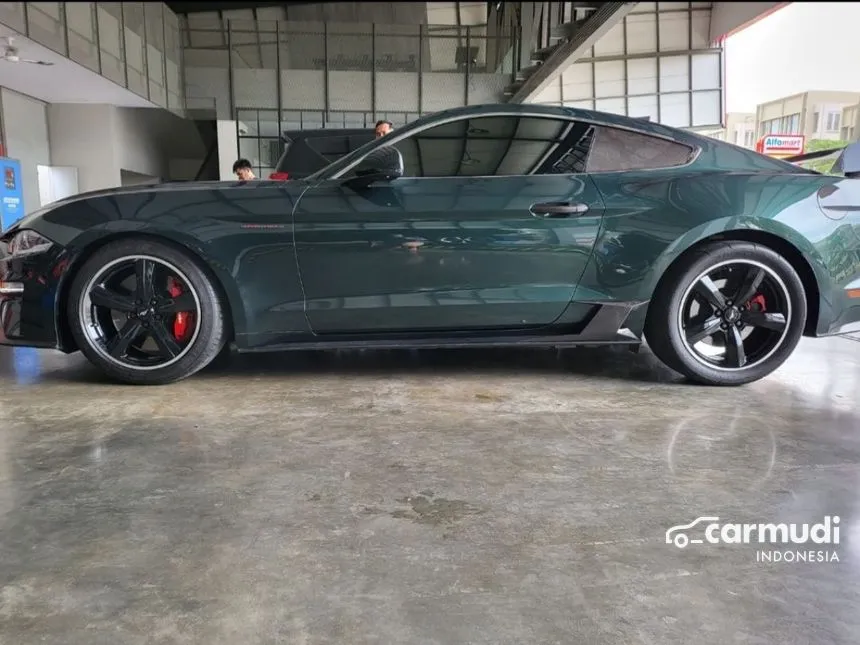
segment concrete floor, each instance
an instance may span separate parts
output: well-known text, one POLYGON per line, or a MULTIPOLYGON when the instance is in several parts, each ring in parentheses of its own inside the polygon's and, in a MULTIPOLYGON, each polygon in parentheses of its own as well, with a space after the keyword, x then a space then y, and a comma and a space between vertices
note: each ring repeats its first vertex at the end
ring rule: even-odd
POLYGON ((860 341, 836 338, 804 341, 790 362, 766 380, 736 390, 685 385, 647 353, 601 350, 505 352, 481 351, 276 355, 241 358, 168 388, 130 388, 104 382, 80 356, 0 348, 0 644, 288 644, 631 643, 856 644, 860 638, 860 504, 860 341), (758 545, 692 544, 683 550, 665 543, 665 530, 707 514, 729 522, 819 522, 825 514, 841 516, 841 544, 800 548, 836 550, 839 562, 757 563, 758 545))

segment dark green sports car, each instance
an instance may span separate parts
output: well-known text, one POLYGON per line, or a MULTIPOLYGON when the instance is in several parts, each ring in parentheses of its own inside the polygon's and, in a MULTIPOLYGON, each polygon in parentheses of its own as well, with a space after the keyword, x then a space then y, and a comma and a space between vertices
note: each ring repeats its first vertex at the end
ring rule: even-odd
POLYGON ((196 373, 227 347, 242 352, 319 348, 640 345, 644 338, 661 361, 696 382, 736 386, 764 377, 786 361, 802 336, 818 337, 860 330, 860 180, 820 174, 731 145, 642 120, 561 107, 505 104, 468 107, 433 114, 368 144, 302 180, 160 184, 91 192, 48 205, 17 223, 0 237, 0 343, 82 352, 113 378, 137 384, 164 384, 196 373))

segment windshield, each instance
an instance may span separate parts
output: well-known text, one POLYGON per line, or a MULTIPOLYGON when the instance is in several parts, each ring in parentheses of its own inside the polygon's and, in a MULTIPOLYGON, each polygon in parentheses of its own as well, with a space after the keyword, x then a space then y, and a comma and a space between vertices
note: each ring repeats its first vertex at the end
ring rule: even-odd
POLYGON ((336 174, 339 170, 348 166, 354 161, 361 158, 376 147, 381 147, 389 142, 400 140, 429 121, 437 120, 441 113, 433 113, 422 117, 400 128, 395 129, 392 133, 380 139, 375 139, 363 145, 356 150, 310 175, 306 179, 310 181, 315 181, 336 174))

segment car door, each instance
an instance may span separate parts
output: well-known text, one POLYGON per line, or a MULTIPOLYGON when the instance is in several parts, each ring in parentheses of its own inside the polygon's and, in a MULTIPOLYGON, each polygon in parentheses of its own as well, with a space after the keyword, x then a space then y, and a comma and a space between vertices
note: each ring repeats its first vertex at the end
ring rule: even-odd
POLYGON ((305 191, 294 210, 295 245, 309 324, 316 333, 418 332, 503 330, 545 326, 558 319, 567 308, 592 251, 605 207, 593 180, 583 172, 590 127, 570 120, 539 116, 495 115, 446 121, 398 140, 396 131, 391 144, 402 154, 405 172, 402 177, 357 188, 349 183, 352 173, 322 181, 305 191))

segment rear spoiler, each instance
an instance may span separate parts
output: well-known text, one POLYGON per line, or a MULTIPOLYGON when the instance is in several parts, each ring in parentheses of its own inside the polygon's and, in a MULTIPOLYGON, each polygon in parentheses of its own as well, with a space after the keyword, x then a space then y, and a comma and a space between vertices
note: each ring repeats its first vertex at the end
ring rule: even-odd
POLYGON ((817 159, 822 158, 842 152, 844 147, 837 148, 817 151, 783 158, 783 160, 791 163, 795 163, 817 159))

